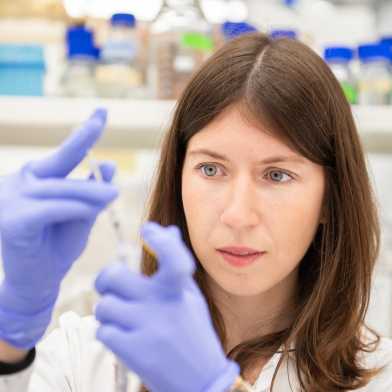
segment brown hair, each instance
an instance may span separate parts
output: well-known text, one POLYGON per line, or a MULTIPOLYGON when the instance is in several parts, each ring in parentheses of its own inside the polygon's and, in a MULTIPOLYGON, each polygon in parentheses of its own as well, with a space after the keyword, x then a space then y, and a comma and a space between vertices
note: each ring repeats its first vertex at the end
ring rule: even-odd
MULTIPOLYGON (((377 333, 365 325, 364 319, 368 307, 372 272, 379 251, 380 231, 376 203, 367 172, 363 149, 354 122, 351 109, 338 82, 329 68, 315 52, 300 42, 288 39, 272 40, 260 33, 253 33, 228 42, 208 60, 194 76, 179 99, 171 126, 164 139, 159 165, 149 203, 148 219, 164 225, 178 224, 188 247, 192 250, 184 214, 181 195, 181 176, 188 140, 231 104, 239 104, 243 112, 255 121, 268 126, 302 155, 326 169, 326 189, 324 201, 324 219, 299 266, 299 297, 294 319, 290 327, 267 336, 260 336, 235 347, 227 356, 239 362, 243 374, 259 358, 271 355, 283 344, 284 350, 273 379, 284 359, 291 355, 295 357, 298 377, 303 390, 315 392, 357 389, 367 384, 381 369, 366 369, 362 367, 357 354, 375 350, 381 337, 377 333), (373 333, 373 341, 364 339, 364 331, 373 333), (292 342, 295 348, 294 353, 289 353, 292 342)), ((226 341, 225 324, 205 282, 205 273, 193 251, 197 264, 195 279, 206 297, 214 324, 223 346, 226 341)), ((144 252, 142 264, 142 272, 151 276, 157 269, 156 261, 144 252)))

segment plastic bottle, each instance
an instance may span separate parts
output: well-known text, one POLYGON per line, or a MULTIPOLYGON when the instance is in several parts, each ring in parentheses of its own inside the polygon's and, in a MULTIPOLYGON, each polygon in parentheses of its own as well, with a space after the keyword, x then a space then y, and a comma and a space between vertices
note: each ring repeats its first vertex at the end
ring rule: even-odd
POLYGON ((196 0, 164 0, 163 7, 151 27, 151 50, 148 76, 151 95, 155 98, 164 99, 177 99, 193 74, 212 53, 213 49, 213 42, 211 36, 211 28, 203 16, 202 12, 196 0))
POLYGON ((142 76, 138 58, 139 48, 135 30, 136 22, 134 15, 123 13, 117 13, 112 16, 110 22, 110 28, 108 38, 101 50, 101 62, 97 70, 97 78, 100 95, 106 97, 140 97, 142 94, 142 76))
MULTIPOLYGON (((380 39, 379 43, 387 47, 386 51, 388 52, 387 55, 389 62, 389 71, 391 76, 392 74, 392 36, 384 36, 380 39)), ((392 104, 392 86, 391 89, 389 96, 389 104, 392 104)))
POLYGON ((95 76, 96 65, 99 57, 99 51, 94 45, 93 32, 84 26, 77 26, 68 28, 66 36, 67 56, 67 65, 61 81, 63 95, 75 97, 92 97, 97 95, 95 76))
POLYGON ((344 92, 346 97, 350 104, 358 104, 358 97, 357 82, 351 68, 350 64, 354 57, 354 52, 352 48, 346 47, 327 47, 324 51, 324 58, 330 67, 335 76, 340 83, 344 92))
POLYGON ((388 46, 379 44, 370 44, 366 45, 360 45, 358 49, 358 53, 361 64, 360 69, 359 92, 359 103, 363 105, 385 105, 389 103, 392 87, 392 79, 389 66, 390 58, 390 54, 388 46))
POLYGON ((256 26, 259 30, 267 33, 274 29, 285 30, 292 30, 299 31, 299 27, 303 28, 298 11, 298 0, 271 0, 269 1, 253 1, 249 2, 249 22, 256 26))

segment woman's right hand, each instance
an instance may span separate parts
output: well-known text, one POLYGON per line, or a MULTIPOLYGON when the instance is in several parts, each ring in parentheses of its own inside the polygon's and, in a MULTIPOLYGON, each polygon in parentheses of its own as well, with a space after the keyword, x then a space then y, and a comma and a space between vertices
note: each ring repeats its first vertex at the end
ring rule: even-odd
POLYGON ((34 346, 44 333, 49 323, 62 280, 74 262, 80 255, 86 246, 89 234, 97 216, 104 208, 118 196, 118 190, 110 182, 114 174, 114 166, 106 163, 100 167, 105 182, 99 183, 91 177, 87 180, 66 179, 67 175, 81 162, 102 133, 106 120, 106 112, 102 109, 96 111, 85 124, 78 129, 50 156, 41 160, 28 163, 17 173, 5 178, 0 187, 0 236, 4 275, 4 279, 0 286, 0 339, 18 348, 28 349, 34 346))

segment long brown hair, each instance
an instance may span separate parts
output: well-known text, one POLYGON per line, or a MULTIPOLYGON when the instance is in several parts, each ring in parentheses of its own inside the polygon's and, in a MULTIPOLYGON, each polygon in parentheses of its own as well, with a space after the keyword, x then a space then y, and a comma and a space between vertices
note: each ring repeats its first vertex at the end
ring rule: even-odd
MULTIPOLYGON (((273 354, 280 346, 284 347, 272 384, 284 359, 291 355, 295 357, 298 377, 302 390, 315 392, 352 390, 366 385, 380 369, 366 369, 362 367, 357 354, 375 350, 381 337, 377 333, 365 325, 364 319, 368 306, 373 268, 379 252, 380 230, 376 203, 369 179, 363 150, 350 107, 338 82, 329 68, 315 52, 300 42, 288 39, 272 40, 260 33, 253 33, 228 42, 208 60, 194 76, 178 101, 172 122, 163 142, 160 160, 148 206, 147 218, 163 225, 175 224, 181 228, 186 244, 192 249, 186 224, 181 195, 181 175, 188 141, 227 107, 238 103, 244 113, 257 122, 269 125, 269 129, 283 138, 297 151, 310 160, 324 167, 326 174, 326 189, 324 201, 324 219, 299 266, 299 297, 294 319, 290 327, 267 336, 260 336, 235 347, 227 356, 239 362, 243 374, 259 358, 273 354), (364 331, 374 334, 372 341, 364 339, 364 331), (296 350, 292 353, 288 352, 293 342, 296 350)), ((224 347, 226 343, 226 329, 221 315, 206 285, 206 273, 194 254, 197 264, 195 278, 206 298, 216 330, 224 347)), ((152 275, 157 269, 157 262, 144 252, 142 263, 143 274, 152 275)))

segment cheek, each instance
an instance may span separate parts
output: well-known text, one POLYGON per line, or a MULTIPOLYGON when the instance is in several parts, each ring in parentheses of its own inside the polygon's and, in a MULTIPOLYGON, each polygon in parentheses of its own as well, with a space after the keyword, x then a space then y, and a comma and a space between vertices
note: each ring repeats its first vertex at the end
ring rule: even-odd
POLYGON ((194 218, 197 217, 196 212, 200 209, 202 205, 203 195, 198 191, 197 186, 194 181, 187 179, 189 180, 183 180, 182 187, 182 198, 185 215, 187 217, 188 225, 194 222, 194 218))
POLYGON ((192 244, 193 245, 193 240, 196 235, 200 236, 202 232, 200 229, 202 225, 203 221, 204 212, 208 209, 208 201, 205 200, 205 196, 198 186, 196 181, 191 177, 184 179, 183 177, 182 188, 182 197, 183 207, 192 244))
POLYGON ((217 212, 218 206, 222 204, 217 192, 213 186, 206 184, 206 180, 201 179, 194 175, 190 175, 185 178, 183 176, 182 187, 182 197, 185 214, 190 219, 189 223, 193 223, 192 220, 195 219, 196 221, 205 218, 210 217, 217 212))
POLYGON ((194 178, 183 179, 182 186, 182 199, 185 216, 190 239, 193 249, 200 261, 206 259, 210 246, 208 244, 210 240, 218 219, 220 201, 217 197, 216 192, 211 191, 211 188, 198 179, 194 178))
POLYGON ((287 265, 293 264, 294 265, 302 259, 310 245, 316 233, 319 224, 321 205, 321 198, 315 196, 314 194, 310 195, 303 194, 293 199, 291 203, 279 209, 279 220, 274 219, 274 223, 271 227, 273 231, 272 236, 274 240, 274 247, 278 260, 287 265))

